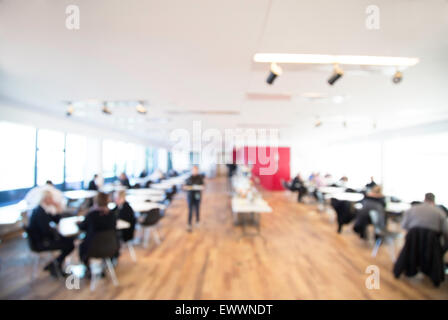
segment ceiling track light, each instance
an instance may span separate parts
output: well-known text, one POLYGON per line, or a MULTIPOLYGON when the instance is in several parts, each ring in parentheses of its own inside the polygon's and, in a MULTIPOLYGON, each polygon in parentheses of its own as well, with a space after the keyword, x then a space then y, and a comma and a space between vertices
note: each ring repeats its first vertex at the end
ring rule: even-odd
POLYGON ((402 73, 401 72, 397 70, 394 75, 392 79, 393 83, 397 84, 401 82, 403 77, 402 73))
POLYGON ((414 57, 397 57, 375 56, 336 55, 308 54, 293 54, 271 53, 258 53, 254 55, 253 61, 261 63, 284 63, 307 64, 332 64, 336 63, 342 65, 360 65, 375 66, 389 66, 408 67, 413 66, 419 63, 419 59, 414 57))
POLYGON ((74 112, 74 108, 72 103, 70 102, 69 101, 66 113, 67 116, 72 116, 74 112))
POLYGON ((328 80, 329 85, 334 85, 335 82, 343 76, 343 71, 336 63, 334 66, 334 71, 330 78, 328 80))
POLYGON ((147 110, 142 101, 139 101, 139 102, 136 107, 137 112, 140 114, 145 115, 147 112, 147 110))
POLYGON ((268 77, 266 81, 269 85, 272 85, 275 80, 278 76, 282 74, 282 68, 279 66, 274 62, 272 62, 270 68, 270 72, 268 77))
POLYGON ((102 111, 104 114, 111 115, 112 113, 112 111, 108 108, 107 103, 108 102, 104 102, 102 109, 102 111))

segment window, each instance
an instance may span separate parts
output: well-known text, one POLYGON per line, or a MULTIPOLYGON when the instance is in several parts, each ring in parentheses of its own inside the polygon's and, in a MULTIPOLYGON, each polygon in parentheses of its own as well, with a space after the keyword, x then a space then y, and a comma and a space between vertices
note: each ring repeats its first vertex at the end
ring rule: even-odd
POLYGON ((128 152, 127 151, 126 174, 130 176, 138 177, 145 168, 146 167, 145 163, 146 159, 146 151, 144 147, 139 145, 128 144, 127 148, 128 152))
POLYGON ((148 148, 147 151, 147 163, 148 173, 149 173, 153 172, 156 168, 157 164, 157 149, 153 148, 148 148))
POLYGON ((55 184, 62 184, 64 180, 64 150, 65 140, 64 133, 48 130, 38 130, 37 143, 37 185, 43 185, 47 180, 51 180, 55 184))
POLYGON ((119 175, 124 172, 126 172, 126 170, 127 160, 129 156, 128 153, 130 149, 130 148, 127 143, 119 141, 115 143, 116 147, 116 151, 118 151, 115 153, 116 157, 116 163, 115 161, 116 167, 116 174, 119 175))
POLYGON ((167 150, 165 149, 159 149, 158 152, 158 161, 157 159, 158 169, 159 169, 163 172, 167 172, 168 166, 168 159, 167 150))
POLYGON ((103 176, 104 178, 108 178, 115 177, 116 175, 115 165, 116 157, 116 150, 115 141, 109 140, 105 140, 104 139, 102 148, 103 148, 102 156, 103 170, 103 176))
POLYGON ((173 169, 179 172, 181 172, 189 169, 190 165, 189 153, 188 152, 172 150, 172 159, 173 169))
POLYGON ((66 182, 69 183, 76 182, 80 182, 84 180, 85 174, 86 165, 87 157, 87 142, 86 137, 72 134, 67 134, 66 139, 66 182))
POLYGON ((34 187, 35 148, 36 138, 35 140, 36 129, 31 127, 0 121, 0 149, 3 150, 0 160, 0 191, 34 187))

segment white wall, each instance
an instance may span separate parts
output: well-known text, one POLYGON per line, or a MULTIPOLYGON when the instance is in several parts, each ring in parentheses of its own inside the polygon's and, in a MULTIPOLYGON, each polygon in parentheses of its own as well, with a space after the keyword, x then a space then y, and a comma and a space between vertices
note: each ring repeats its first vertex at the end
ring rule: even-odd
POLYGON ((363 186, 368 182, 370 176, 374 176, 377 183, 383 184, 384 194, 393 195, 408 201, 421 200, 426 192, 435 192, 437 202, 448 205, 448 190, 445 185, 448 180, 448 122, 439 122, 430 124, 377 134, 332 144, 318 143, 296 146, 291 146, 291 170, 293 175, 300 171, 305 178, 313 171, 323 174, 330 173, 338 179, 343 175, 347 175, 352 186, 363 186))

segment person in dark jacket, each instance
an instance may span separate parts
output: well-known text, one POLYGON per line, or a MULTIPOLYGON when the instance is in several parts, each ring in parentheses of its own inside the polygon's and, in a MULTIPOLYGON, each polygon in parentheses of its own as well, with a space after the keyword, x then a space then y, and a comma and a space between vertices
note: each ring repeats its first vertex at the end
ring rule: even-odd
POLYGON ((370 179, 370 182, 366 184, 366 188, 369 189, 371 189, 377 185, 377 184, 374 180, 374 179, 373 175, 370 179))
POLYGON ((139 178, 144 178, 148 176, 148 171, 147 173, 146 169, 145 169, 140 173, 139 178))
POLYGON ((84 240, 79 247, 79 251, 80 259, 86 267, 87 271, 87 275, 90 276, 89 258, 89 250, 91 242, 94 237, 96 233, 104 231, 112 230, 116 230, 116 217, 108 208, 108 202, 109 198, 107 194, 101 192, 95 197, 94 205, 91 209, 87 214, 84 220, 79 225, 80 230, 86 231, 86 234, 84 240))
POLYGON ((52 207, 59 208, 59 203, 53 199, 53 194, 47 190, 42 192, 42 197, 40 203, 32 212, 28 228, 30 240, 37 251, 61 250, 60 254, 56 259, 45 266, 44 270, 49 271, 51 275, 57 277, 58 274, 65 275, 67 274, 63 271, 63 264, 65 259, 74 249, 73 239, 62 236, 57 230, 50 225, 58 223, 61 217, 57 214, 50 214, 46 208, 52 207))
POLYGON ((426 193, 423 203, 412 206, 409 210, 404 213, 404 217, 402 223, 402 227, 406 230, 416 227, 426 228, 442 234, 444 242, 443 243, 443 247, 448 247, 448 221, 445 213, 440 208, 436 206, 435 201, 435 195, 432 193, 426 193))
POLYGON ((126 187, 127 188, 131 188, 129 179, 128 178, 125 172, 124 172, 120 174, 119 180, 121 185, 126 187))
POLYGON ((99 189, 97 184, 98 174, 96 174, 92 177, 94 178, 89 182, 88 189, 88 190, 92 190, 97 191, 99 189))
POLYGON ((309 192, 308 191, 304 184, 304 181, 301 176, 299 172, 294 179, 292 181, 290 185, 290 190, 293 191, 297 191, 298 193, 298 202, 302 202, 303 196, 307 194, 309 192))
POLYGON ((134 234, 136 222, 135 212, 126 200, 126 193, 123 189, 116 194, 115 198, 117 218, 125 221, 129 222, 130 226, 129 228, 120 230, 121 232, 121 239, 125 242, 132 240, 134 238, 134 234))
POLYGON ((368 192, 362 202, 362 208, 356 216, 356 220, 354 226, 354 231, 359 234, 362 239, 366 239, 367 236, 366 233, 367 226, 372 223, 370 216, 370 211, 377 211, 379 220, 378 222, 378 226, 381 230, 385 228, 386 218, 385 205, 386 207, 385 199, 382 193, 382 188, 378 185, 374 187, 368 192))
POLYGON ((195 211, 196 221, 196 226, 200 225, 199 224, 199 216, 201 196, 201 191, 192 189, 196 186, 204 186, 204 178, 200 173, 199 175, 199 170, 197 166, 193 166, 191 176, 186 180, 186 184, 188 207, 189 212, 188 215, 188 227, 187 229, 190 233, 192 230, 192 220, 193 210, 195 211))

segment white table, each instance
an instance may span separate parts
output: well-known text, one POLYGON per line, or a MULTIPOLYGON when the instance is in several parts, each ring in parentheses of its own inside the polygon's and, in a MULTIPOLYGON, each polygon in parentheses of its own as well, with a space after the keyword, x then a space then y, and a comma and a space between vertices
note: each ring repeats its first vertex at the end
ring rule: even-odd
POLYGON ((117 192, 118 191, 126 190, 128 189, 124 186, 122 185, 109 184, 105 185, 99 190, 105 193, 117 192))
POLYGON ((74 190, 72 191, 67 191, 63 193, 65 197, 69 199, 70 200, 78 200, 94 198, 98 193, 97 191, 91 190, 74 190))
POLYGON ((317 189, 324 194, 334 194, 341 193, 345 192, 345 188, 343 187, 321 187, 317 189))
POLYGON ((19 203, 11 205, 0 207, 0 225, 11 225, 16 223, 21 220, 21 214, 29 209, 24 201, 19 202, 19 203))
POLYGON ((267 213, 272 212, 272 209, 264 199, 258 198, 253 201, 250 201, 247 199, 239 197, 233 197, 232 200, 232 211, 235 213, 249 213, 253 212, 260 213, 267 213))
POLYGON ((129 203, 132 202, 149 202, 147 201, 156 202, 161 202, 165 199, 165 195, 128 195, 127 197, 126 195, 126 199, 129 203))
POLYGON ((406 211, 411 208, 411 204, 404 202, 388 202, 387 201, 385 211, 394 214, 400 214, 406 211))
POLYGON ((364 195, 362 193, 358 193, 342 192, 343 193, 339 193, 328 195, 327 194, 327 198, 333 198, 339 200, 339 201, 343 201, 356 202, 360 201, 364 199, 364 195))
MULTIPOLYGON (((83 216, 76 216, 74 217, 70 217, 61 219, 57 227, 59 233, 64 236, 67 237, 73 236, 77 235, 80 231, 78 225, 78 223, 83 221, 85 217, 83 216)), ((120 219, 118 220, 117 221, 116 228, 117 230, 126 229, 130 227, 130 223, 126 221, 120 219)))
POLYGON ((144 195, 148 195, 161 196, 165 194, 163 190, 158 189, 146 188, 141 188, 139 189, 128 189, 126 193, 129 195, 138 195, 136 196, 144 195))
POLYGON ((232 202, 231 204, 235 219, 236 220, 239 214, 243 214, 242 217, 242 226, 243 232, 242 236, 251 236, 260 234, 260 221, 258 221, 257 226, 257 234, 250 234, 246 232, 247 217, 248 213, 250 215, 250 219, 253 223, 255 220, 254 215, 256 214, 273 212, 271 208, 266 201, 260 198, 255 198, 252 202, 248 199, 236 196, 232 198, 232 202))
POLYGON ((151 210, 155 208, 158 208, 162 210, 165 209, 165 206, 161 204, 150 202, 141 202, 137 201, 139 202, 129 202, 129 204, 134 211, 139 212, 146 212, 151 210))
POLYGON ((151 188, 161 190, 167 190, 172 188, 172 184, 162 182, 162 183, 155 184, 151 184, 151 188))

